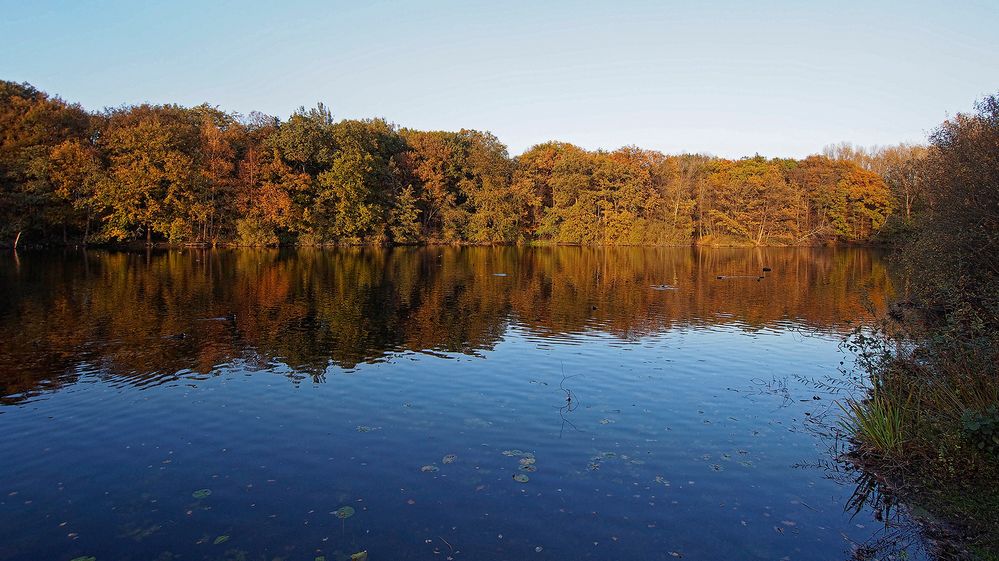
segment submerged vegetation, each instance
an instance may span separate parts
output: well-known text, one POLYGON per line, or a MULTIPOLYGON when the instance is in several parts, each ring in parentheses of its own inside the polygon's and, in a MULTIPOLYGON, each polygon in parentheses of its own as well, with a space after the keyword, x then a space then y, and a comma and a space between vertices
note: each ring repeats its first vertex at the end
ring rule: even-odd
POLYGON ((964 556, 999 559, 999 433, 999 96, 981 100, 974 115, 961 114, 942 124, 934 134, 919 177, 927 205, 899 256, 910 284, 906 295, 894 304, 888 318, 876 331, 863 334, 854 339, 871 384, 866 397, 847 401, 848 425, 857 438, 852 461, 876 474, 906 500, 955 526, 956 534, 966 539, 964 556))
POLYGON ((550 243, 600 245, 803 245, 883 241, 907 230, 923 202, 912 172, 926 149, 906 145, 869 152, 840 148, 801 160, 751 157, 735 161, 701 155, 668 155, 635 147, 593 152, 560 141, 540 144, 513 158, 493 134, 472 130, 453 132, 411 130, 377 119, 336 121, 326 106, 298 110, 285 121, 258 113, 230 114, 211 106, 137 105, 92 112, 24 84, 0 81, 0 245, 80 244, 139 241, 214 245, 467 243, 474 244, 550 243))

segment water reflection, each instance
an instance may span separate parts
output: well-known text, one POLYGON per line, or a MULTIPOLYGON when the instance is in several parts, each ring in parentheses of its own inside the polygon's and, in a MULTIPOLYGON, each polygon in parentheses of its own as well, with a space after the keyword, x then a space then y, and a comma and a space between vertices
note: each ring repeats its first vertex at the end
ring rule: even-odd
POLYGON ((23 255, 0 262, 0 373, 0 393, 7 404, 73 381, 81 371, 96 371, 114 380, 144 386, 183 376, 208 375, 221 365, 238 361, 248 369, 286 365, 288 376, 320 379, 332 368, 348 369, 402 351, 472 354, 495 347, 512 326, 541 341, 569 343, 580 333, 601 333, 627 341, 676 328, 697 329, 732 325, 744 330, 797 329, 807 332, 841 332, 865 314, 864 305, 882 305, 892 289, 887 270, 877 254, 868 250, 733 249, 451 248, 389 249, 367 248, 332 251, 226 251, 88 252, 23 255))
POLYGON ((867 250, 679 250, 551 248, 426 248, 322 251, 206 251, 27 253, 0 262, 0 505, 0 561, 89 558, 127 560, 347 560, 366 549, 373 559, 674 559, 838 559, 891 552, 919 560, 923 553, 896 533, 898 511, 864 488, 852 497, 853 473, 838 483, 827 478, 840 467, 829 453, 836 400, 850 383, 839 369, 841 335, 892 294, 891 277, 877 253, 867 250))

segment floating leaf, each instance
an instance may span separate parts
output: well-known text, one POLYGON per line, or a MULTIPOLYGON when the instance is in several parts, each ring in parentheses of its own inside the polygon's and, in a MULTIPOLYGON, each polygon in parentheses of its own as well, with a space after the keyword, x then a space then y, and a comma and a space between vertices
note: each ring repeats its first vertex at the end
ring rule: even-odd
POLYGON ((73 559, 70 561, 96 561, 97 558, 93 556, 82 556, 73 559))
POLYGON ((375 427, 366 426, 362 425, 356 427, 356 431, 362 433, 363 433, 374 431, 379 429, 375 427))
POLYGON ((446 454, 442 459, 442 463, 446 464, 450 464, 454 463, 457 459, 457 455, 453 454, 446 454))
POLYGON ((197 490, 192 493, 192 497, 196 499, 200 499, 205 498, 211 495, 212 491, 206 488, 197 490))
POLYGON ((614 421, 610 419, 606 418, 604 418, 599 421, 600 424, 605 425, 613 423, 614 421))
POLYGON ((350 561, 367 561, 368 556, 368 552, 365 550, 360 552, 352 554, 350 557, 350 561))
POLYGON ((514 475, 513 474, 513 479, 518 482, 523 483, 529 482, 530 478, 525 474, 519 473, 514 475))
POLYGON ((213 544, 216 545, 222 544, 230 539, 230 535, 220 535, 214 540, 213 544))
POLYGON ((355 514, 355 509, 350 506, 343 506, 334 511, 334 515, 338 518, 341 519, 347 519, 355 514))
POLYGON ((521 465, 519 469, 522 471, 527 472, 533 472, 537 471, 537 467, 536 466, 532 464, 527 464, 529 465, 521 465))
POLYGON ((421 467, 421 472, 428 473, 438 472, 439 470, 438 466, 432 465, 425 465, 421 467))
POLYGON ((314 561, 326 561, 326 560, 325 556, 317 556, 314 561))
POLYGON ((524 457, 519 460, 520 465, 525 466, 532 465, 536 463, 536 459, 532 457, 524 457))

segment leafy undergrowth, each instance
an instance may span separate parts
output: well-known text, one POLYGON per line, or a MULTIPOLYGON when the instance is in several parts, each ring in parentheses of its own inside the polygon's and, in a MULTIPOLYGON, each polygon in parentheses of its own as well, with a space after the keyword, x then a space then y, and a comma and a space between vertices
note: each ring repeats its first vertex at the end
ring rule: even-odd
POLYGON ((944 323, 929 323, 910 312, 855 333, 846 346, 858 354, 859 365, 868 378, 861 393, 840 403, 844 416, 841 424, 854 442, 845 459, 877 479, 880 486, 906 505, 923 529, 923 536, 940 559, 999 559, 999 338, 994 330, 985 327, 974 310, 951 311, 944 323))

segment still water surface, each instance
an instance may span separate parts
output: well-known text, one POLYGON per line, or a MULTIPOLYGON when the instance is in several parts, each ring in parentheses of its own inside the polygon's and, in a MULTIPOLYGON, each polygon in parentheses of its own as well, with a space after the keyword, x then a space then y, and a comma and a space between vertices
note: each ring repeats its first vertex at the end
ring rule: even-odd
POLYGON ((846 559, 857 545, 891 532, 870 508, 847 509, 854 488, 832 460, 829 426, 850 361, 840 341, 893 293, 889 271, 879 255, 869 250, 784 250, 427 248, 320 251, 193 251, 6 254, 0 265, 0 560, 235 560, 335 561, 367 549, 370 561, 415 559, 494 560, 846 559))

